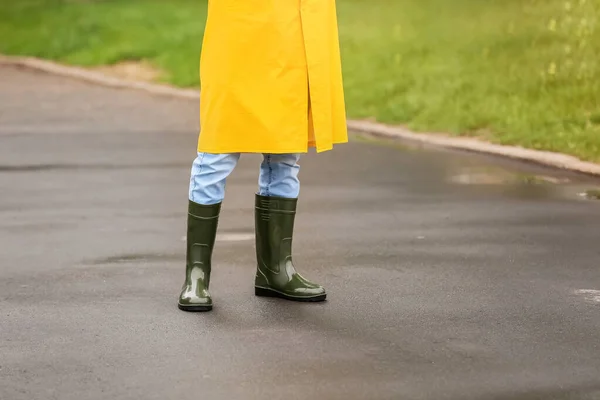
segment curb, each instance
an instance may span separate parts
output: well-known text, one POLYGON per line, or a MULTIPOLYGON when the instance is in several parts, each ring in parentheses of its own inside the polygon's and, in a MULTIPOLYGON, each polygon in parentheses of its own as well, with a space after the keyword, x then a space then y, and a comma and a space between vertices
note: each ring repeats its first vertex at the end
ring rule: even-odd
POLYGON ((106 75, 102 73, 91 71, 84 68, 68 66, 40 59, 27 57, 16 57, 0 55, 0 66, 5 65, 32 69, 56 75, 82 80, 87 82, 114 88, 143 90, 152 94, 169 96, 181 98, 186 98, 195 100, 199 99, 199 94, 197 90, 176 88, 171 86, 144 82, 127 80, 106 75))
MULTIPOLYGON (((348 120, 348 126, 349 130, 391 138, 402 139, 434 146, 459 150, 463 150, 509 158, 565 170, 573 171, 591 175, 600 176, 600 164, 582 161, 576 157, 565 154, 494 144, 476 139, 460 137, 449 137, 437 134, 415 133, 400 127, 366 121, 348 120)), ((67 66, 52 62, 30 57, 17 57, 0 55, 0 66, 5 65, 22 67, 62 76, 78 79, 92 83, 115 88, 142 90, 155 95, 161 95, 198 100, 199 94, 198 90, 176 88, 166 85, 126 80, 108 76, 104 74, 77 67, 67 66)))
POLYGON ((392 138, 399 138, 434 146, 445 148, 468 151, 497 156, 533 163, 549 167, 581 173, 589 175, 600 176, 600 164, 583 161, 574 156, 559 153, 529 149, 521 147, 494 144, 476 139, 463 137, 449 137, 438 134, 426 133, 417 134, 401 127, 393 126, 365 121, 348 121, 348 128, 354 131, 366 133, 392 138))

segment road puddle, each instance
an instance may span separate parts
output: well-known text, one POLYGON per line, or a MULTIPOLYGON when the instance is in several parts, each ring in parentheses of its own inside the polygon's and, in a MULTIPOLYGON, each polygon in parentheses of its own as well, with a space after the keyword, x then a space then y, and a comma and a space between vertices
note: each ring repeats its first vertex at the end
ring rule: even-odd
POLYGON ((471 186, 484 191, 500 192, 513 197, 528 199, 561 198, 582 201, 600 201, 600 179, 575 173, 503 158, 493 157, 475 153, 456 152, 446 149, 429 148, 421 143, 383 138, 373 135, 353 133, 352 138, 354 142, 380 146, 398 150, 403 153, 423 154, 422 165, 430 165, 434 171, 439 171, 442 175, 441 179, 449 184, 471 186))
POLYGON ((106 257, 93 260, 89 263, 96 265, 107 264, 130 264, 139 263, 162 262, 166 262, 181 261, 183 257, 179 254, 170 254, 148 253, 134 253, 130 254, 125 254, 106 257))
POLYGON ((545 175, 539 175, 523 173, 517 173, 501 168, 489 166, 474 166, 462 167, 458 166, 454 171, 449 171, 448 181, 458 184, 469 185, 526 185, 530 186, 567 184, 571 182, 568 178, 563 178, 545 175))
POLYGON ((516 172, 507 169, 488 166, 470 166, 468 167, 455 167, 454 170, 450 170, 447 178, 448 182, 460 185, 470 185, 483 187, 488 186, 496 186, 505 188, 505 192, 521 197, 534 197, 539 196, 543 197, 566 198, 577 200, 593 200, 600 201, 600 185, 596 183, 587 183, 583 181, 578 181, 571 178, 539 174, 516 172))
POLYGON ((600 200, 600 189, 591 189, 593 190, 588 190, 584 192, 581 193, 581 196, 587 199, 592 200, 600 200))

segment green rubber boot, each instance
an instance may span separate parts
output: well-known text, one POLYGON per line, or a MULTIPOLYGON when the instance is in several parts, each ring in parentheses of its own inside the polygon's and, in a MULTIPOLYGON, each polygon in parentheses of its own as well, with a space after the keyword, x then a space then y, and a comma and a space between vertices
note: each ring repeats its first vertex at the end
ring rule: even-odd
POLYGON ((292 241, 297 199, 289 199, 277 197, 268 197, 256 195, 255 216, 256 234, 257 270, 255 281, 255 295, 260 296, 277 297, 293 301, 314 302, 326 300, 326 293, 324 288, 303 278, 295 269, 292 260, 292 241))
POLYGON ((213 305, 209 290, 211 267, 211 258, 215 240, 221 204, 209 205, 202 205, 189 201, 187 236, 186 277, 178 302, 179 310, 196 312, 212 310, 213 305))

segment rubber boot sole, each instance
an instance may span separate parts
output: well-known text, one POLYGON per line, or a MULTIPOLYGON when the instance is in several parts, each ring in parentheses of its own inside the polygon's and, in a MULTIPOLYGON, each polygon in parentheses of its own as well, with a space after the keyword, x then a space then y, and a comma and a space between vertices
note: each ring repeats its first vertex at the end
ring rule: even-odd
POLYGON ((204 312, 211 311, 213 307, 212 305, 193 305, 191 306, 178 304, 178 308, 183 311, 190 312, 204 312))
POLYGON ((326 294, 316 296, 312 297, 297 297, 289 296, 279 292, 269 289, 259 287, 255 287, 255 295, 259 297, 270 297, 279 298, 292 301, 301 302, 321 302, 326 300, 326 294))

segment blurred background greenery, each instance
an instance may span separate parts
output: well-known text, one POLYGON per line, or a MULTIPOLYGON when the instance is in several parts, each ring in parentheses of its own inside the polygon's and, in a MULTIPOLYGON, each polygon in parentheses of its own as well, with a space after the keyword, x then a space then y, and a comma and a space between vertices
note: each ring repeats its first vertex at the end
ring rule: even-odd
MULTIPOLYGON (((337 0, 348 112, 349 117, 405 125, 417 131, 431 131, 478 137, 493 142, 568 153, 593 161, 600 161, 600 0, 337 0)), ((198 62, 206 14, 207 0, 0 0, 0 53, 34 56, 82 66, 112 65, 125 61, 141 61, 156 68, 159 73, 156 79, 180 86, 198 87, 198 62)))

